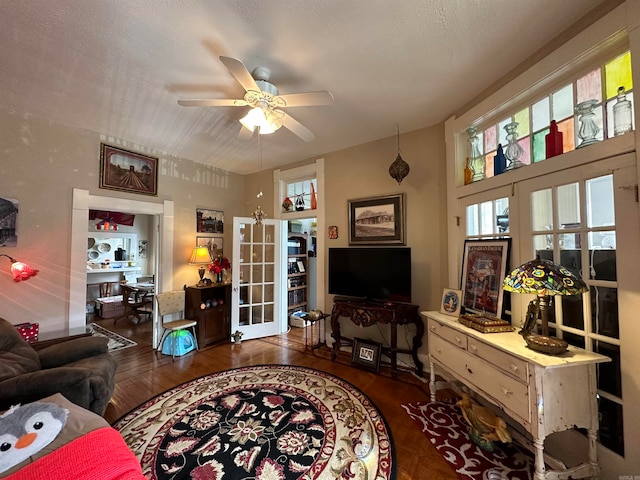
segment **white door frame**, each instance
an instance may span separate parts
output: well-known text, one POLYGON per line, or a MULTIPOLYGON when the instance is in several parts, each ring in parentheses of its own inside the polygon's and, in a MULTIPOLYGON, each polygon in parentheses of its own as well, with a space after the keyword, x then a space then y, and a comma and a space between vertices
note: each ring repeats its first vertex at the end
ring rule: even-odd
MULTIPOLYGON (((174 202, 166 200, 162 203, 156 203, 110 197, 91 195, 88 190, 73 189, 70 264, 70 275, 68 305, 69 310, 68 325, 70 329, 84 326, 86 322, 86 286, 87 282, 86 261, 86 246, 88 230, 88 217, 90 209, 118 211, 135 214, 155 215, 154 227, 156 238, 154 243, 158 246, 155 257, 156 287, 159 292, 173 289, 173 265, 174 202)), ((153 324, 153 336, 152 343, 155 348, 159 340, 158 323, 157 314, 154 309, 153 324)))

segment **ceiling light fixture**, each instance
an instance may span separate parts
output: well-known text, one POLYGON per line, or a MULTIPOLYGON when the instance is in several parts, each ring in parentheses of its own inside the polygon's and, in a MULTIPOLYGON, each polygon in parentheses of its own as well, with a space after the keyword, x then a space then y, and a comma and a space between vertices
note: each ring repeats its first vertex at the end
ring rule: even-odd
POLYGON ((244 117, 240 119, 240 123, 247 129, 253 133, 257 127, 259 134, 271 134, 281 127, 283 123, 282 116, 283 118, 282 112, 275 110, 270 110, 264 102, 258 102, 257 106, 251 109, 244 117))
POLYGON ((400 185, 403 179, 409 174, 410 168, 409 164, 403 160, 400 154, 400 142, 399 125, 397 125, 397 156, 394 162, 390 165, 389 169, 389 173, 391 177, 395 179, 398 183, 400 185))

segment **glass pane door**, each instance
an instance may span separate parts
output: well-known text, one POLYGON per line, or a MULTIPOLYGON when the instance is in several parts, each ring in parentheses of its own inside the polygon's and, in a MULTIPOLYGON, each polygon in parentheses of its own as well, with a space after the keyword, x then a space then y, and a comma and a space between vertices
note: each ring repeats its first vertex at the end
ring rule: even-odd
POLYGON ((233 282, 232 305, 232 334, 238 330, 243 333, 242 339, 244 340, 278 334, 286 331, 286 303, 282 303, 282 258, 282 249, 286 247, 281 238, 282 222, 277 220, 264 220, 262 225, 256 225, 252 218, 234 218, 233 282))

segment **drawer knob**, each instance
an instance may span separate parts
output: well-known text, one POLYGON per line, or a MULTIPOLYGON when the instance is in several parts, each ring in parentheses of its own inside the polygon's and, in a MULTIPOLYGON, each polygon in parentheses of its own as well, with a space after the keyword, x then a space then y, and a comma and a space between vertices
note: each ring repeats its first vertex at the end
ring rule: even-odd
POLYGON ((456 336, 455 339, 458 344, 459 344, 463 341, 462 340, 460 337, 456 336))
POLYGON ((510 367, 513 372, 517 372, 519 371, 519 367, 517 365, 513 364, 511 364, 510 367))
POLYGON ((506 396, 512 396, 513 394, 513 392, 505 387, 501 387, 502 393, 506 396))
POLYGON ((469 374, 473 374, 473 371, 467 366, 466 365, 466 370, 467 370, 469 374))
POLYGON ((478 351, 477 350, 477 346, 475 345, 471 345, 470 350, 474 352, 478 351))
POLYGON ((430 326, 430 331, 434 332, 436 331, 436 327, 433 325, 430 326))

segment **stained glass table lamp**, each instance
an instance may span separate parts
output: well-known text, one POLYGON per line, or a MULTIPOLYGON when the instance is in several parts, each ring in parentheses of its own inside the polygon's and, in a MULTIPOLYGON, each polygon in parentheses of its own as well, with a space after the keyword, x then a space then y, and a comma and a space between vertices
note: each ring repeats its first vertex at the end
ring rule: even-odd
POLYGON ((532 294, 536 295, 536 299, 529 304, 527 315, 521 333, 530 349, 553 355, 562 353, 567 349, 568 343, 563 340, 549 336, 548 317, 549 297, 553 295, 576 295, 587 291, 587 286, 583 280, 564 267, 551 261, 539 258, 527 262, 512 270, 503 281, 503 290, 511 292, 532 294), (541 320, 541 335, 532 333, 537 323, 538 315, 541 320))

